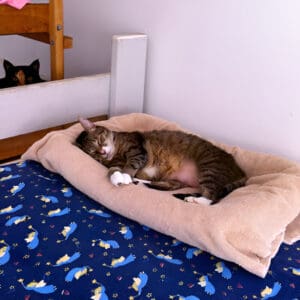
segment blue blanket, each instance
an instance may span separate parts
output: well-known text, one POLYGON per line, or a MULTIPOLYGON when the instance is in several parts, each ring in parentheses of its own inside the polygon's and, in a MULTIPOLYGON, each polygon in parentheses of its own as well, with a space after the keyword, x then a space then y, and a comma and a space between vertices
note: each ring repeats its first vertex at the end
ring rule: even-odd
POLYGON ((207 253, 127 219, 103 207, 74 188, 60 176, 50 172, 37 163, 28 161, 17 164, 12 164, 0 168, 0 299, 94 299, 154 299, 158 300, 177 299, 186 300, 209 299, 268 299, 293 300, 300 299, 300 241, 292 246, 283 245, 272 263, 269 273, 265 279, 258 278, 234 264, 212 256, 207 253))

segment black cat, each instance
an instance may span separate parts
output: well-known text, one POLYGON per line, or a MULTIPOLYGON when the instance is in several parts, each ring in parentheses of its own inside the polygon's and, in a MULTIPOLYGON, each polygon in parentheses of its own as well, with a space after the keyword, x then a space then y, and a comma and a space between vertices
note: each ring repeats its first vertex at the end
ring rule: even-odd
POLYGON ((34 61, 29 65, 23 66, 24 65, 19 66, 15 66, 10 62, 8 60, 4 60, 3 65, 3 66, 5 70, 5 77, 0 79, 0 88, 14 87, 17 86, 30 84, 35 83, 43 82, 46 80, 41 79, 39 73, 40 64, 38 59, 34 61))

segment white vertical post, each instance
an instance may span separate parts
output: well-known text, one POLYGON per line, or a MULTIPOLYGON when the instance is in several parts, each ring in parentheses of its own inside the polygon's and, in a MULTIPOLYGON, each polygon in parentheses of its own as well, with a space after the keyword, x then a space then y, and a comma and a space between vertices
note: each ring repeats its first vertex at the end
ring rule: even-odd
POLYGON ((109 115, 112 116, 135 112, 143 112, 144 94, 147 47, 147 36, 143 34, 138 34, 136 35, 117 35, 113 36, 112 43, 111 75, 110 88, 110 92, 109 115))

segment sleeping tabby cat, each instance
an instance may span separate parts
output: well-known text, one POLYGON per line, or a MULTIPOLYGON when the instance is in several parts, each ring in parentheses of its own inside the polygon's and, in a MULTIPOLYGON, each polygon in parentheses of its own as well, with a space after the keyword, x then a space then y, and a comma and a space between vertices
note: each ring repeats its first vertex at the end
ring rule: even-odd
POLYGON ((197 188, 200 192, 194 197, 187 197, 186 201, 199 202, 209 199, 208 203, 216 203, 233 190, 244 185, 246 181, 246 176, 242 169, 236 163, 232 155, 195 135, 179 131, 156 130, 147 132, 118 132, 112 131, 102 126, 97 126, 89 120, 80 118, 80 122, 85 130, 76 138, 76 144, 85 152, 104 165, 109 168, 109 176, 112 183, 116 185, 131 183, 134 177, 144 180, 150 181, 149 186, 162 190, 173 190, 188 186, 197 188))
POLYGON ((29 65, 25 66, 19 65, 21 66, 15 66, 10 62, 8 60, 4 60, 3 65, 3 66, 5 70, 5 77, 0 79, 0 88, 14 87, 16 86, 30 84, 35 83, 42 82, 45 81, 41 79, 39 73, 40 64, 38 59, 34 61, 29 65))

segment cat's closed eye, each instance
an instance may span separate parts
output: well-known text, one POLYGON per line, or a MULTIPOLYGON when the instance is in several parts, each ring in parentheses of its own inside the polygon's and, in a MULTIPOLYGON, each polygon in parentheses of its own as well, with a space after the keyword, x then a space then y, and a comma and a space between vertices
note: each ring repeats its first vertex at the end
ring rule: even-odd
POLYGON ((96 154, 97 154, 97 149, 95 148, 91 148, 88 150, 91 155, 96 154))

